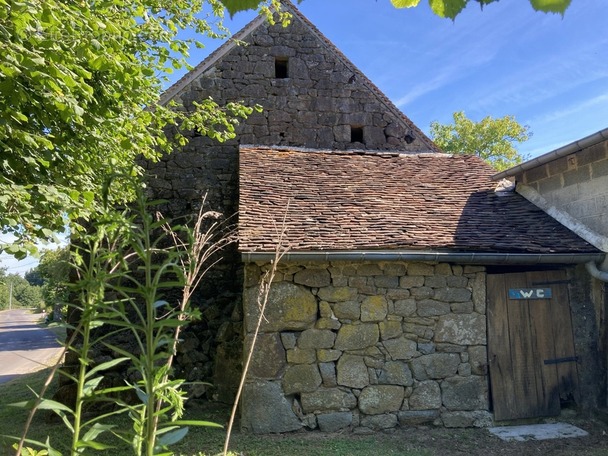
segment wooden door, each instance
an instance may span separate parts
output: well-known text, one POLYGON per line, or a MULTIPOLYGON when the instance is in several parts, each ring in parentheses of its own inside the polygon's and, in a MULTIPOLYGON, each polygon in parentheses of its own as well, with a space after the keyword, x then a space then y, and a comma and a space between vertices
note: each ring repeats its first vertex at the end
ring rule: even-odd
POLYGON ((577 399, 578 385, 577 363, 575 354, 566 275, 564 271, 542 271, 533 272, 487 275, 488 315, 488 352, 494 414, 496 421, 557 415, 561 411, 560 398, 577 399))

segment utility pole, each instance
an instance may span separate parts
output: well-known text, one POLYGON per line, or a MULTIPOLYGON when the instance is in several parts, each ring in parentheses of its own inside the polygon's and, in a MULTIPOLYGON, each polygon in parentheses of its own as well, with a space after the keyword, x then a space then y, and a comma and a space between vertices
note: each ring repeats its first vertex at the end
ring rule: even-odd
POLYGON ((13 284, 11 281, 9 291, 9 310, 13 309, 12 308, 12 302, 13 288, 13 284))

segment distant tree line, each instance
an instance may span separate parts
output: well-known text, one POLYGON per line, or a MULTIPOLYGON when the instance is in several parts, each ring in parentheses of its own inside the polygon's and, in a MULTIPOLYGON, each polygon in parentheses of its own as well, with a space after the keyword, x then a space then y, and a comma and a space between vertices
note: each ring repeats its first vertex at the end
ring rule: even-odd
POLYGON ((6 268, 0 268, 0 310, 5 310, 11 308, 35 308, 40 310, 47 309, 51 312, 64 305, 68 292, 66 283, 68 278, 69 268, 68 263, 69 253, 68 246, 57 250, 48 250, 42 253, 40 264, 27 272, 24 276, 14 273, 9 273, 6 268))
POLYGON ((44 303, 42 296, 42 290, 40 285, 32 285, 23 277, 16 273, 9 274, 5 268, 0 268, 0 310, 12 308, 32 307, 41 308, 44 303))

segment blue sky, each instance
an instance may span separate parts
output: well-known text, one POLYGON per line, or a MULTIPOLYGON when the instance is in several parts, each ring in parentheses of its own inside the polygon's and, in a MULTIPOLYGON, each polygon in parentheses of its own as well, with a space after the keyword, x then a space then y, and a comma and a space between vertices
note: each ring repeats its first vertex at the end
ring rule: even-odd
MULTIPOLYGON (((534 12, 527 0, 503 0, 487 6, 482 11, 477 4, 470 5, 454 22, 434 16, 424 0, 418 8, 399 10, 393 8, 388 0, 303 0, 297 7, 420 128, 428 133, 431 120, 449 124, 453 112, 462 110, 472 119, 479 120, 488 115, 495 117, 513 115, 522 124, 529 125, 533 133, 531 140, 518 147, 522 153, 534 157, 608 127, 608 11, 605 0, 574 0, 564 16, 534 12)), ((31 257, 17 264, 0 254, 0 265, 9 267, 9 272, 23 273, 37 264, 31 257)), ((241 13, 226 23, 235 33, 254 17, 254 13, 241 13)), ((193 52, 190 62, 194 66, 222 43, 212 40, 205 49, 193 52)), ((183 74, 174 74, 176 80, 183 74)))

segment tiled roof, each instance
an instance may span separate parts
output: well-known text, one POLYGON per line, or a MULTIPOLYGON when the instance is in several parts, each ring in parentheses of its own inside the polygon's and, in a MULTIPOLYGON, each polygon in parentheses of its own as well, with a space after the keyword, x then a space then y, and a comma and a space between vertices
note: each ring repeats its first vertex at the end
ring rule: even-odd
POLYGON ((240 152, 240 184, 239 247, 242 252, 257 252, 272 251, 285 217, 286 243, 292 251, 422 250, 501 253, 596 253, 596 249, 516 193, 499 197, 494 191, 496 184, 490 180, 495 171, 477 157, 465 155, 345 152, 242 146, 240 152))

